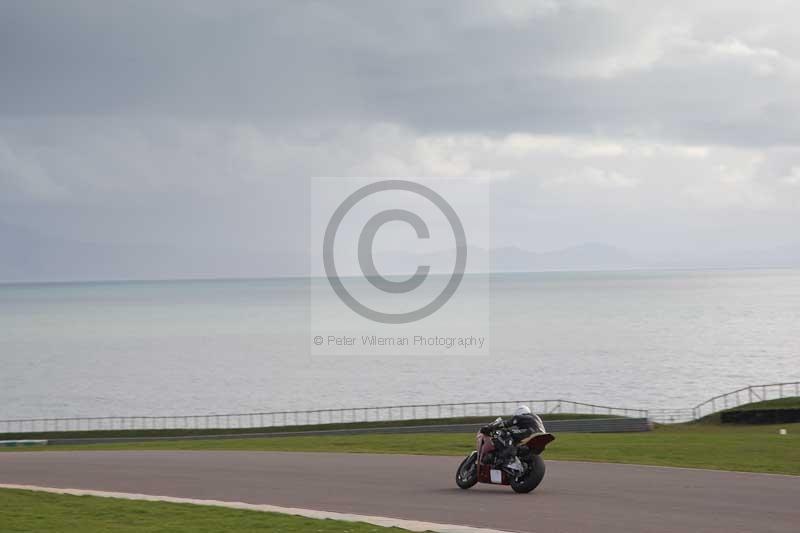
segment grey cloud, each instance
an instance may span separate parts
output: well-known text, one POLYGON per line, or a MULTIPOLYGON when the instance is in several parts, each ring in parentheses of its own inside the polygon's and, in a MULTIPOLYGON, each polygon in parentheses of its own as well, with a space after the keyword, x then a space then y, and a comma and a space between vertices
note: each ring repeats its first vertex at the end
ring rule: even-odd
POLYGON ((629 249, 755 249, 795 242, 800 192, 800 99, 800 43, 793 28, 792 4, 727 2, 484 2, 73 2, 5 1, 0 7, 0 219, 57 241, 84 243, 98 260, 140 246, 166 258, 174 249, 173 271, 203 249, 211 269, 192 264, 192 273, 248 273, 247 262, 269 263, 273 252, 294 257, 306 247, 308 176, 494 176, 496 244, 545 251, 596 240, 629 249))
POLYGON ((388 121, 426 132, 469 131, 504 133, 513 131, 643 136, 722 144, 793 144, 800 136, 797 95, 799 87, 797 49, 787 43, 785 27, 791 18, 777 9, 760 16, 767 29, 753 35, 740 8, 696 8, 678 3, 667 7, 641 7, 641 3, 545 2, 490 8, 483 2, 259 3, 164 3, 136 2, 52 4, 9 2, 2 9, 0 60, 6 72, 0 99, 3 114, 110 113, 236 117, 265 119, 279 125, 338 120, 388 121), (743 43, 739 54, 712 53, 727 43, 743 43), (778 56, 748 54, 746 47, 775 51, 778 56))

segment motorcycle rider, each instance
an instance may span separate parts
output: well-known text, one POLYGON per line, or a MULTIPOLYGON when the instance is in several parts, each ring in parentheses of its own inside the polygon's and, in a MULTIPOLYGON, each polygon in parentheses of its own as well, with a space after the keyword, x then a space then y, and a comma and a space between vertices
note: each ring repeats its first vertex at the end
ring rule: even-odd
POLYGON ((480 429, 482 434, 489 435, 499 429, 499 435, 492 438, 500 464, 505 464, 509 469, 521 472, 525 469, 517 456, 516 445, 522 440, 536 433, 544 432, 544 426, 540 417, 532 413, 529 407, 525 405, 519 405, 510 419, 500 419, 480 429))

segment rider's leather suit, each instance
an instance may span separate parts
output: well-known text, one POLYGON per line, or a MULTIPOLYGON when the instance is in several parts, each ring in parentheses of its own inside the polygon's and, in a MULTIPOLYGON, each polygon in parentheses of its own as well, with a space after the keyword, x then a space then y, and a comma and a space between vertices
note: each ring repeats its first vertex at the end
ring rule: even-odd
POLYGON ((516 454, 516 446, 519 442, 535 433, 544 431, 543 425, 540 418, 536 415, 532 414, 515 415, 509 419, 505 419, 491 424, 487 427, 494 429, 500 428, 508 432, 511 439, 509 444, 506 439, 493 437, 493 443, 495 447, 498 458, 505 462, 511 460, 516 454))

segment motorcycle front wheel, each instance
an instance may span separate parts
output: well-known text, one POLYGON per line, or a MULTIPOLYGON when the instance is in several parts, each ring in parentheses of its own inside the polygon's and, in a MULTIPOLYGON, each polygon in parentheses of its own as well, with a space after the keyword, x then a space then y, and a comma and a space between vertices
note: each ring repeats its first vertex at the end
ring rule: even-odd
POLYGON ((511 481, 511 486, 514 491, 518 493, 528 493, 534 490, 541 482, 545 474, 545 464, 542 458, 538 455, 534 455, 531 461, 531 466, 524 475, 511 481))
POLYGON ((474 451, 462 461, 457 470, 456 475, 456 482, 459 488, 464 489, 468 489, 475 485, 478 481, 477 456, 477 451, 474 451))

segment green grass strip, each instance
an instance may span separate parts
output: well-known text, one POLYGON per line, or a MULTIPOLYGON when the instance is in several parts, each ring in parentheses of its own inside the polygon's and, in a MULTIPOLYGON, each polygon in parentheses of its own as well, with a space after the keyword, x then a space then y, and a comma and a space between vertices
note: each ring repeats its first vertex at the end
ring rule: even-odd
POLYGON ((0 530, 6 533, 18 532, 81 533, 158 533, 191 532, 196 533, 241 532, 270 532, 293 533, 301 532, 330 533, 376 533, 403 532, 408 530, 396 528, 385 528, 363 523, 313 519, 276 513, 231 509, 219 507, 162 502, 140 501, 90 496, 73 496, 31 491, 0 489, 0 530))
POLYGON ((788 397, 779 399, 756 402, 729 409, 732 411, 743 411, 767 409, 800 409, 800 397, 788 397))
MULTIPOLYGON (((800 424, 744 426, 740 425, 683 424, 660 426, 651 432, 599 434, 561 433, 544 454, 545 459, 610 462, 800 475, 800 424), (778 435, 778 428, 787 428, 788 435, 778 435)), ((39 451, 62 450, 246 450, 446 455, 460 456, 469 453, 474 448, 474 434, 425 434, 310 436, 215 440, 168 441, 68 446, 47 446, 26 449, 39 451)), ((15 453, 13 448, 0 450, 15 453)))

